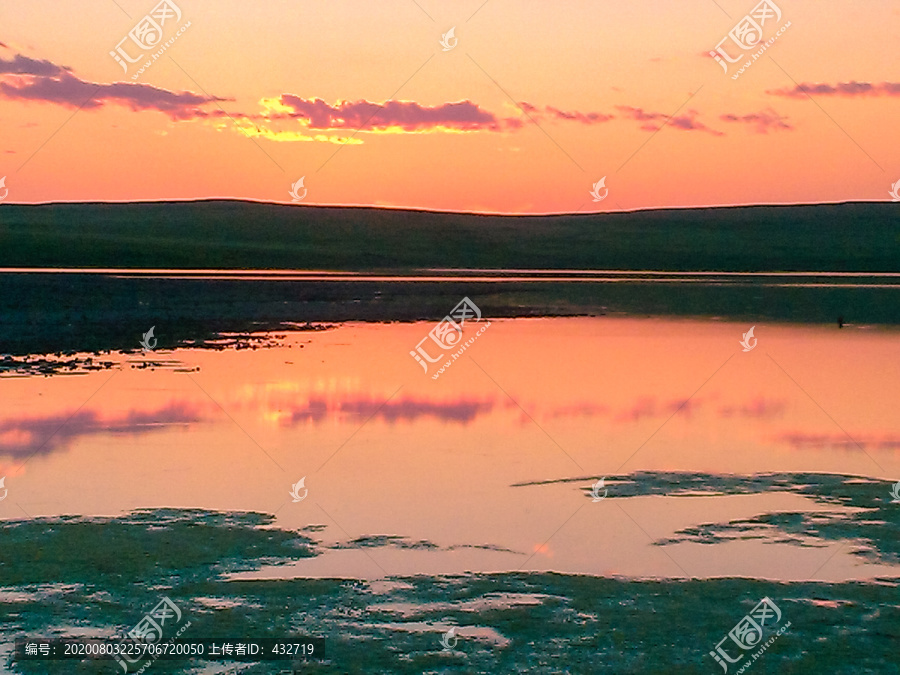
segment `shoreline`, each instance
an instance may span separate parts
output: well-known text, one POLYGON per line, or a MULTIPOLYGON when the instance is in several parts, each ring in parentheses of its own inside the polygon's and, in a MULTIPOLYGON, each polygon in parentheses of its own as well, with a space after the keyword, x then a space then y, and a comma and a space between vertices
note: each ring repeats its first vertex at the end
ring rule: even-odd
POLYGON ((438 321, 464 297, 470 297, 489 319, 593 317, 661 318, 831 326, 837 331, 839 317, 847 328, 864 326, 882 329, 900 328, 900 286, 862 285, 769 286, 753 282, 724 284, 717 282, 677 283, 645 281, 591 281, 469 282, 452 279, 441 281, 326 281, 251 279, 199 279, 116 276, 107 274, 0 273, 0 355, 17 356, 84 352, 97 353, 138 349, 141 334, 156 325, 160 349, 203 345, 229 336, 284 331, 321 324, 438 321))

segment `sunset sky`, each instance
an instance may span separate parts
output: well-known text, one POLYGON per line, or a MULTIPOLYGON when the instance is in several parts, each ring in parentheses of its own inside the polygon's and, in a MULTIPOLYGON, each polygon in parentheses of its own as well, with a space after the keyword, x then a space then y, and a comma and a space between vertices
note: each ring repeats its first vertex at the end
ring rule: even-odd
POLYGON ((1 0, 0 9, 0 177, 5 176, 6 203, 188 199, 226 197, 291 203, 290 187, 303 176, 306 204, 382 205, 446 210, 521 213, 609 211, 674 206, 885 200, 900 177, 900 74, 897 56, 900 8, 895 0, 848 1, 776 0, 781 18, 750 0, 512 2, 508 0, 441 2, 433 0, 269 0, 252 4, 235 0, 174 0, 181 14, 155 0, 1 0), (728 35, 755 7, 764 42, 743 51, 728 35), (163 32, 134 33, 151 48, 143 49, 128 35, 149 13, 163 32), (737 60, 727 71, 709 54, 718 47, 737 60), (775 41, 743 73, 738 70, 772 37, 775 41), (142 73, 138 69, 169 41, 166 51, 142 73), (599 202, 591 198, 592 185, 606 177, 599 202), (135 58, 126 71, 109 52, 135 58))

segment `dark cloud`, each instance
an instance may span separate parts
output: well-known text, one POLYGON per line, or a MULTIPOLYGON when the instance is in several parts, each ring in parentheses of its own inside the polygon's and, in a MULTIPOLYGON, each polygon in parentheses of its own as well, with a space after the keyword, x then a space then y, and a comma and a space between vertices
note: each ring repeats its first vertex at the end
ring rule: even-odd
POLYGON ((97 109, 108 103, 123 105, 135 110, 154 110, 165 113, 174 119, 188 119, 196 117, 206 117, 216 114, 203 111, 199 106, 222 99, 197 94, 187 91, 175 92, 145 84, 120 82, 109 84, 92 83, 81 79, 72 74, 70 69, 49 62, 17 55, 10 61, 0 59, 0 96, 7 99, 52 103, 69 107, 88 109, 97 109))
POLYGON ((17 54, 10 60, 0 59, 0 75, 12 74, 23 75, 30 75, 46 77, 53 77, 62 75, 71 69, 59 66, 49 61, 32 59, 21 54, 17 54))

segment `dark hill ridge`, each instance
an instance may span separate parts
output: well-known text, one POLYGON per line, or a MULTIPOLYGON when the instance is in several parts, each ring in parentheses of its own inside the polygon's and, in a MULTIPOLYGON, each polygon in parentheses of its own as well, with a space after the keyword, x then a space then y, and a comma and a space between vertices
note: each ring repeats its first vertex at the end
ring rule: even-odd
POLYGON ((866 203, 653 210, 623 213, 534 216, 501 216, 355 207, 292 206, 228 200, 184 202, 84 203, 0 206, 0 267, 98 267, 294 269, 406 272, 428 268, 494 268, 749 271, 900 271, 900 203, 866 203))

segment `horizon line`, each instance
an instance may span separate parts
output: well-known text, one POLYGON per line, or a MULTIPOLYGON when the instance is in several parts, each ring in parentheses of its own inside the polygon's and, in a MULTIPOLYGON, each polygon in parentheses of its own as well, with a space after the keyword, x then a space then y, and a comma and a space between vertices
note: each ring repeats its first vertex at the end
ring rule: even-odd
POLYGON ((27 202, 8 202, 0 206, 13 206, 36 207, 44 206, 135 205, 198 204, 218 202, 226 202, 298 208, 342 209, 393 211, 447 215, 460 215, 502 217, 568 217, 628 214, 648 212, 754 208, 780 208, 853 205, 858 204, 890 204, 895 202, 891 200, 852 200, 832 202, 803 202, 731 204, 696 206, 667 206, 601 211, 537 212, 518 213, 494 211, 448 210, 431 209, 423 207, 350 204, 323 204, 282 202, 233 197, 205 197, 203 198, 130 200, 100 200, 27 202))

